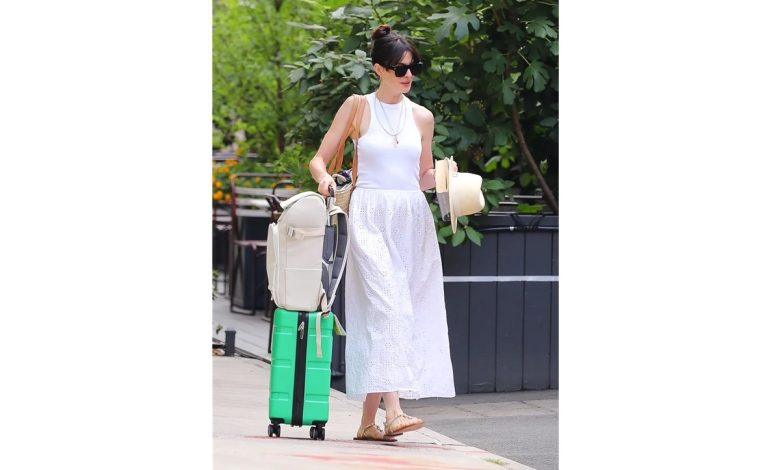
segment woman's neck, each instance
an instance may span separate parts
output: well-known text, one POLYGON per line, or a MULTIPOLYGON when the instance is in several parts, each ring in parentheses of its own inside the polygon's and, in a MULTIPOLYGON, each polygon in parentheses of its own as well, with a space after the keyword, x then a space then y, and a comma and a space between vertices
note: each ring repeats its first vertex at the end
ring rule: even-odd
POLYGON ((384 88, 380 85, 376 92, 376 98, 385 103, 392 104, 396 104, 401 102, 403 98, 402 93, 392 91, 388 88, 384 88))

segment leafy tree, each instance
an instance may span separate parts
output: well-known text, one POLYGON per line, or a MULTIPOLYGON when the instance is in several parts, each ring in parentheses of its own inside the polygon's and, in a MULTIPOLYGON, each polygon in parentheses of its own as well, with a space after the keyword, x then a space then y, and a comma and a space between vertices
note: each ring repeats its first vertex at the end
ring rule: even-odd
POLYGON ((239 156, 250 152, 257 153, 259 161, 273 162, 285 151, 287 144, 285 135, 289 127, 296 122, 304 96, 284 91, 289 85, 288 75, 282 65, 292 61, 305 51, 311 38, 322 34, 323 26, 301 24, 300 21, 322 21, 325 17, 325 10, 334 2, 319 2, 311 0, 213 0, 213 68, 212 72, 213 94, 213 147, 218 149, 233 144, 237 144, 239 156))
MULTIPOLYGON (((409 94, 410 98, 432 110, 436 118, 433 152, 438 159, 453 154, 461 170, 483 174, 487 206, 485 212, 496 206, 507 192, 531 193, 540 187, 548 204, 557 214, 558 62, 558 7, 555 1, 497 1, 464 0, 449 2, 435 0, 395 1, 365 0, 356 5, 339 6, 323 24, 307 26, 324 28, 300 60, 287 66, 290 80, 306 98, 301 118, 287 136, 305 147, 316 149, 339 105, 352 93, 368 93, 378 85, 369 58, 370 34, 377 25, 387 23, 414 41, 427 63, 427 69, 409 94)), ((453 236, 448 224, 440 222, 439 235, 441 243, 450 238, 455 246, 467 237, 477 244, 482 236, 469 226, 469 216, 458 220, 465 227, 453 236)), ((517 211, 539 210, 520 204, 517 211)), ((433 214, 438 216, 438 206, 431 200, 433 214)))

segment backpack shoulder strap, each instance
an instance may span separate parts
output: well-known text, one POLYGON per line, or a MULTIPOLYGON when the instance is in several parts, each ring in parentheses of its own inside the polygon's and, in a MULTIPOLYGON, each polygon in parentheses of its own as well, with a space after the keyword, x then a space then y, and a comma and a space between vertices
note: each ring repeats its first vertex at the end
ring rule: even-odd
MULTIPOLYGON (((362 118, 367 102, 365 96, 357 94, 352 94, 352 104, 348 121, 348 124, 342 132, 339 141, 339 145, 337 149, 336 155, 330 162, 328 166, 328 173, 332 174, 341 170, 343 163, 343 155, 347 137, 351 137, 355 141, 359 136, 362 118)), ((355 163, 353 158, 353 168, 355 163)))

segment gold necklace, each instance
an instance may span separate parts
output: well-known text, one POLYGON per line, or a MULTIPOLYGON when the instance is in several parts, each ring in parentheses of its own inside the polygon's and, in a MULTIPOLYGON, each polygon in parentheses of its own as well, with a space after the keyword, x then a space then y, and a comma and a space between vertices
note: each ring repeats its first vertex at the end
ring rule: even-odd
MULTIPOLYGON (((377 115, 377 120, 384 132, 391 136, 395 148, 399 145, 398 136, 402 131, 405 125, 406 119, 405 104, 405 100, 402 96, 401 107, 401 114, 398 121, 398 131, 394 133, 387 130, 384 126, 380 120, 377 115)), ((376 95, 376 93, 374 97, 375 103, 375 108, 377 101, 389 126, 391 125, 390 120, 386 112, 381 100, 378 100, 376 95)))

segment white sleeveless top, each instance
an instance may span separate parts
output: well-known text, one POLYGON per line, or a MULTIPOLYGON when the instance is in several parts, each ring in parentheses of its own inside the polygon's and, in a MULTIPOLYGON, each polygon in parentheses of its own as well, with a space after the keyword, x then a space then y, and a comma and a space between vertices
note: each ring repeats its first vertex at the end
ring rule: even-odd
POLYGON ((411 101, 404 95, 402 101, 396 104, 378 103, 375 92, 366 96, 370 118, 370 124, 367 132, 358 139, 358 174, 356 188, 377 189, 419 190, 420 157, 422 149, 421 135, 414 120, 411 101), (397 137, 398 145, 394 145, 394 138, 383 129, 397 133, 400 119, 402 130, 397 137), (407 116, 401 116, 402 110, 407 116))

